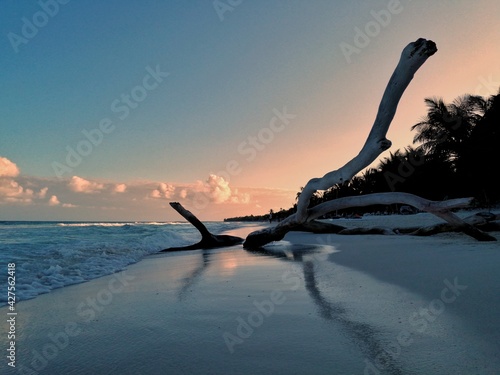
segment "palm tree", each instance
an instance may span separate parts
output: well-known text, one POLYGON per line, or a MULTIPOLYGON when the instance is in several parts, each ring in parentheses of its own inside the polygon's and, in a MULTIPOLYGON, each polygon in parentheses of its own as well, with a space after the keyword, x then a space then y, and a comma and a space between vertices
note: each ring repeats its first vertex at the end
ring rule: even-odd
POLYGON ((473 129, 483 116, 487 109, 488 105, 486 100, 479 96, 465 95, 455 99, 451 104, 446 104, 442 98, 426 98, 425 102, 428 108, 428 113, 420 122, 412 126, 410 129, 418 131, 413 140, 414 143, 420 143, 416 150, 423 152, 428 157, 450 163, 451 169, 456 169, 458 159, 464 150, 464 146, 473 129))
POLYGON ((500 202, 500 184, 498 181, 498 166, 500 162, 500 155, 497 150, 500 142, 500 90, 499 93, 490 97, 485 104, 485 114, 481 120, 474 129, 468 141, 464 155, 461 161, 461 165, 464 172, 464 181, 467 194, 473 194, 479 201, 500 202))
POLYGON ((300 191, 296 193, 296 196, 295 201, 298 202, 301 194, 304 188, 305 187, 300 187, 299 190, 300 191))

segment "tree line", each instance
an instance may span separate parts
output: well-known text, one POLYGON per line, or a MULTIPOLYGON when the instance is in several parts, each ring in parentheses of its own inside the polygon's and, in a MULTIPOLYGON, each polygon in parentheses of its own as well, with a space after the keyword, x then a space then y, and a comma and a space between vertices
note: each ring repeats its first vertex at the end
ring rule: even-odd
MULTIPOLYGON (((427 114, 410 129, 415 132, 412 145, 392 152, 375 166, 367 169, 343 184, 338 184, 325 191, 315 193, 311 200, 310 207, 326 201, 343 197, 385 192, 408 192, 430 200, 439 200, 463 197, 474 197, 476 207, 490 207, 500 203, 500 183, 498 179, 500 164, 500 153, 496 149, 500 144, 500 91, 488 98, 468 94, 458 97, 450 103, 446 103, 441 97, 426 98, 427 114)), ((375 207, 353 208, 337 214, 350 214, 382 211, 399 212, 399 207, 375 207)), ((278 220, 295 212, 295 205, 287 210, 282 209, 274 214, 271 209, 270 214, 278 220)), ((252 220, 269 220, 269 215, 251 216, 252 220)), ((230 221, 238 218, 224 219, 230 221)), ((297 194, 297 200, 300 195, 300 190, 297 194)))

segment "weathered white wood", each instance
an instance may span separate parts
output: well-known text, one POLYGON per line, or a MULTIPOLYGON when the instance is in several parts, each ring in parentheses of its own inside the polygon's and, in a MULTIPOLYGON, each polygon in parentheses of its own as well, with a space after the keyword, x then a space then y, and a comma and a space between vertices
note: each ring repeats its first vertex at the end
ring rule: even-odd
MULTIPOLYGON (((375 121, 364 145, 358 155, 340 169, 327 173, 321 178, 313 178, 305 186, 298 200, 297 213, 290 216, 275 226, 251 233, 247 237, 243 245, 248 248, 258 248, 270 242, 282 239, 287 232, 301 226, 310 230, 319 230, 307 224, 315 219, 333 211, 351 207, 356 207, 374 205, 388 205, 396 203, 410 205, 422 211, 430 212, 446 221, 448 227, 435 229, 431 228, 420 230, 423 234, 445 230, 459 230, 481 241, 496 241, 496 239, 461 219, 450 211, 452 209, 466 207, 472 202, 472 198, 465 198, 442 201, 432 201, 407 193, 383 193, 341 198, 322 203, 309 209, 310 199, 317 190, 325 190, 337 184, 350 180, 353 176, 373 162, 381 153, 390 147, 391 143, 386 137, 387 131, 394 116, 400 99, 406 88, 412 80, 415 73, 429 57, 433 55, 437 50, 435 43, 424 39, 420 39, 409 44, 403 51, 399 62, 384 92, 375 121)), ((179 204, 174 202, 170 205, 198 229, 202 235, 202 239, 198 244, 177 248, 166 249, 163 251, 175 251, 202 248, 207 248, 232 245, 241 242, 240 238, 229 236, 216 236, 211 234, 197 218, 179 204)), ((370 230, 363 230, 364 233, 397 233, 392 230, 384 228, 377 228, 370 230)), ((499 218, 496 216, 490 220, 499 218)), ((326 230, 323 226, 320 230, 326 230)))
POLYGON ((292 228, 330 212, 344 208, 377 204, 383 204, 404 203, 434 214, 454 226, 461 228, 466 233, 479 240, 491 240, 480 231, 465 222, 449 210, 453 208, 469 206, 471 199, 467 198, 442 202, 433 202, 410 194, 400 193, 389 193, 343 198, 325 202, 308 210, 310 199, 317 190, 326 190, 335 185, 349 181, 352 177, 370 164, 384 151, 390 147, 391 143, 386 137, 387 132, 394 116, 399 102, 405 90, 413 78, 416 72, 437 50, 435 43, 424 39, 408 44, 403 50, 398 64, 384 92, 374 123, 366 141, 358 155, 338 170, 329 172, 320 178, 313 178, 306 184, 299 197, 296 214, 290 216, 276 226, 260 231, 251 233, 245 241, 244 246, 249 247, 257 247, 282 238, 292 228))
MULTIPOLYGON (((409 193, 397 192, 391 193, 379 193, 340 198, 322 203, 308 210, 308 215, 307 220, 312 220, 322 216, 333 211, 353 207, 360 207, 374 205, 406 204, 414 207, 419 210, 431 213, 441 217, 442 213, 452 209, 467 207, 471 204, 473 198, 466 198, 454 199, 443 201, 431 201, 409 193)), ((455 222, 449 223, 456 224, 455 222)))
POLYGON ((359 154, 341 168, 327 173, 321 178, 312 178, 305 186, 300 195, 297 205, 297 213, 295 220, 300 223, 307 219, 307 210, 311 198, 317 190, 326 190, 338 183, 348 181, 356 174, 373 162, 380 154, 391 146, 391 142, 385 137, 394 116, 401 97, 417 71, 429 57, 433 55, 437 50, 435 43, 424 39, 418 39, 417 41, 409 44, 403 50, 398 64, 385 89, 374 123, 366 141, 359 154))
POLYGON ((470 223, 462 219, 449 210, 467 207, 472 203, 473 198, 462 198, 443 201, 432 201, 407 193, 395 192, 393 193, 386 193, 370 194, 362 196, 341 198, 323 203, 312 208, 308 212, 307 220, 312 220, 322 216, 333 211, 345 208, 373 205, 388 205, 396 203, 410 205, 420 210, 431 213, 439 217, 458 230, 463 232, 480 241, 494 241, 497 239, 476 228, 470 223))
POLYGON ((421 38, 409 44, 403 50, 399 62, 394 71, 383 94, 374 123, 366 141, 359 154, 341 168, 337 170, 329 172, 320 178, 313 178, 306 184, 300 195, 297 205, 297 213, 289 217, 273 228, 269 229, 270 233, 262 234, 255 232, 250 234, 245 242, 246 246, 260 246, 284 235, 291 228, 312 219, 308 207, 312 196, 318 190, 326 190, 338 183, 349 181, 353 176, 373 162, 380 154, 391 146, 391 142, 385 137, 394 116, 401 97, 417 71, 425 62, 432 55, 437 51, 436 43, 421 38))
MULTIPOLYGON (((474 198, 466 198, 454 199, 443 201, 431 201, 409 193, 393 192, 395 193, 382 193, 370 194, 359 196, 340 198, 322 203, 309 209, 306 221, 313 220, 334 211, 352 207, 360 207, 374 205, 404 204, 412 206, 422 211, 431 213, 441 218, 453 226, 460 228, 466 233, 479 240, 495 241, 493 237, 486 235, 476 228, 465 222, 449 210, 459 208, 468 207, 474 198)), ((247 237, 244 243, 244 247, 260 247, 272 241, 281 240, 287 232, 291 230, 298 225, 294 214, 275 226, 250 233, 247 237)))

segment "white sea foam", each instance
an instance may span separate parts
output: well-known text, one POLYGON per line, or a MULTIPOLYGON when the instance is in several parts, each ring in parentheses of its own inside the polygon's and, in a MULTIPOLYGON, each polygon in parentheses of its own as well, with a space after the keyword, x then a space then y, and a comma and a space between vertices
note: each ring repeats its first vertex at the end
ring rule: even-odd
MULTIPOLYGON (((200 233, 189 224, 184 222, 121 222, 98 222, 94 223, 84 222, 79 223, 73 222, 0 222, 0 236, 2 240, 0 251, 2 275, 7 275, 7 263, 16 263, 16 297, 18 301, 29 299, 57 288, 83 282, 119 271, 149 255, 168 247, 188 245, 197 242, 200 238, 200 233)), ((235 228, 236 224, 213 222, 206 225, 214 234, 235 228)), ((7 300, 6 282, 0 286, 0 306, 6 304, 7 300)))
POLYGON ((173 225, 188 225, 184 222, 80 222, 76 223, 68 222, 62 223, 57 223, 57 226, 68 227, 112 227, 135 226, 139 226, 154 225, 158 226, 173 225))

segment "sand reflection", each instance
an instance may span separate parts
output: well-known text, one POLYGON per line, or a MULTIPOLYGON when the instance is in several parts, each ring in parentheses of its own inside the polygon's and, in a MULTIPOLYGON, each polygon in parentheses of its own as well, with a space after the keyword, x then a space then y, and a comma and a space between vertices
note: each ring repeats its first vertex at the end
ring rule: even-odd
POLYGON ((367 323, 357 321, 353 320, 349 310, 340 303, 326 297, 320 286, 316 273, 320 261, 328 261, 325 256, 324 252, 328 246, 317 245, 304 245, 284 243, 280 249, 280 245, 273 245, 271 249, 262 248, 250 251, 254 254, 276 258, 284 261, 300 263, 304 279, 304 284, 309 296, 317 308, 318 314, 324 320, 338 323, 352 340, 356 343, 367 358, 372 362, 379 361, 384 367, 387 374, 404 374, 398 363, 389 356, 380 357, 379 354, 385 352, 384 347, 379 339, 380 335, 376 328, 367 323))

